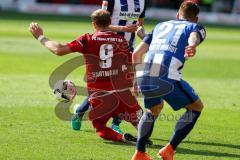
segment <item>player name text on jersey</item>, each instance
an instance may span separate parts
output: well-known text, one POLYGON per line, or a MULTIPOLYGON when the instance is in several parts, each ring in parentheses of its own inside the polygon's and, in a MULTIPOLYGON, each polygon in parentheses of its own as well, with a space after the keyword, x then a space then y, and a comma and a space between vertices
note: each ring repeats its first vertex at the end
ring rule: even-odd
POLYGON ((103 41, 116 42, 120 43, 123 42, 123 39, 119 38, 111 38, 97 37, 93 36, 92 39, 94 41, 103 41))

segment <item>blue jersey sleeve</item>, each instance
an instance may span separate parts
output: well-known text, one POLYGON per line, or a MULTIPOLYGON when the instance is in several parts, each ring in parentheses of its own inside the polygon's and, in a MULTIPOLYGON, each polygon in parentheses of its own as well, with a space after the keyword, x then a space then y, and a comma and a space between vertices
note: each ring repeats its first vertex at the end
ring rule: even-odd
POLYGON ((151 31, 148 35, 144 37, 143 42, 147 43, 149 46, 151 44, 153 35, 153 31, 151 31))
POLYGON ((205 37, 206 39, 206 31, 204 27, 200 25, 196 24, 198 25, 195 25, 192 31, 193 32, 197 32, 199 34, 201 42, 204 41, 205 37))

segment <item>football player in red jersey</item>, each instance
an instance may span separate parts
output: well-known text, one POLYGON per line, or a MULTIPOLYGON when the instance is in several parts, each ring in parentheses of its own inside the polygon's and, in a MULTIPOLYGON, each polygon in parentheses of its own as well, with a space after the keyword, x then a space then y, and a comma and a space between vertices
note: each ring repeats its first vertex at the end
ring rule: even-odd
POLYGON ((131 95, 130 89, 132 86, 132 80, 126 70, 129 65, 131 68, 131 54, 129 50, 127 41, 124 38, 109 30, 109 26, 111 23, 110 12, 103 10, 97 10, 92 13, 92 23, 96 32, 93 34, 86 34, 79 37, 75 40, 66 44, 62 44, 48 39, 43 35, 43 29, 36 23, 31 23, 29 29, 33 36, 37 39, 47 48, 53 53, 60 56, 75 52, 83 53, 86 63, 87 85, 90 98, 90 103, 92 107, 90 111, 89 116, 93 126, 100 137, 107 140, 118 141, 124 142, 125 141, 136 141, 136 138, 127 133, 121 135, 105 125, 111 117, 119 116, 123 119, 131 123, 136 127, 139 121, 138 113, 141 109, 135 97, 131 95))
MULTIPOLYGON (((137 34, 142 40, 143 38, 145 33, 143 28, 144 22, 145 13, 146 5, 146 1, 144 0, 129 0, 131 1, 123 0, 103 0, 102 3, 102 9, 110 12, 112 21, 110 27, 109 25, 109 29, 112 31, 117 32, 117 34, 123 36, 127 40, 129 45, 129 48, 133 53, 135 41, 135 36, 136 38, 135 32, 137 32, 137 34)), ((82 124, 82 119, 84 115, 89 109, 90 104, 89 103, 89 97, 87 97, 82 103, 78 105, 75 112, 77 112, 72 116, 71 123, 71 128, 76 131, 80 131, 82 124)), ((119 133, 123 133, 120 127, 121 122, 121 118, 117 117, 114 117, 113 119, 111 128, 115 130, 115 131, 119 133)))

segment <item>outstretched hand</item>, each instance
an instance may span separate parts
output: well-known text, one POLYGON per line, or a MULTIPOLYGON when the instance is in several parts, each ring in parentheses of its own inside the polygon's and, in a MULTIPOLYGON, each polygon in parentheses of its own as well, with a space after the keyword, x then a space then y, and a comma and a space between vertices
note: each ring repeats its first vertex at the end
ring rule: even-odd
POLYGON ((145 31, 143 27, 141 26, 139 26, 136 32, 136 33, 142 40, 144 38, 146 34, 145 35, 145 31))
POLYGON ((193 57, 196 53, 196 46, 189 46, 185 47, 185 53, 184 57, 187 58, 193 57))
POLYGON ((36 39, 39 39, 37 38, 41 35, 43 35, 43 30, 37 23, 33 22, 31 24, 30 22, 29 30, 36 39))

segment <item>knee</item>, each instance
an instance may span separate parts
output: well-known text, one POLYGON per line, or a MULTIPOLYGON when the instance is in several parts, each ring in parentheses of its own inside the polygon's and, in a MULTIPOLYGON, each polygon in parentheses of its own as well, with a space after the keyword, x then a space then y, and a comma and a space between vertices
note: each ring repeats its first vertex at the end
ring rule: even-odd
POLYGON ((101 130, 97 131, 98 136, 102 138, 103 139, 107 139, 107 136, 104 130, 101 130))
POLYGON ((197 111, 201 112, 203 110, 204 106, 203 102, 200 100, 196 103, 196 107, 197 111))
POLYGON ((201 109, 201 112, 204 108, 204 105, 201 101, 201 104, 199 108, 201 109))
POLYGON ((200 99, 198 100, 192 104, 188 106, 187 105, 187 109, 189 109, 195 111, 202 112, 202 111, 204 107, 204 106, 201 100, 200 99))
POLYGON ((95 130, 100 137, 104 135, 105 135, 105 131, 104 133, 106 126, 106 125, 99 123, 98 120, 94 120, 93 122, 92 120, 92 125, 95 130))
POLYGON ((163 101, 162 103, 155 106, 150 109, 149 110, 150 113, 155 116, 158 116, 163 108, 163 101))
POLYGON ((96 130, 97 131, 101 129, 103 127, 101 125, 94 120, 92 122, 93 129, 94 127, 96 130))

